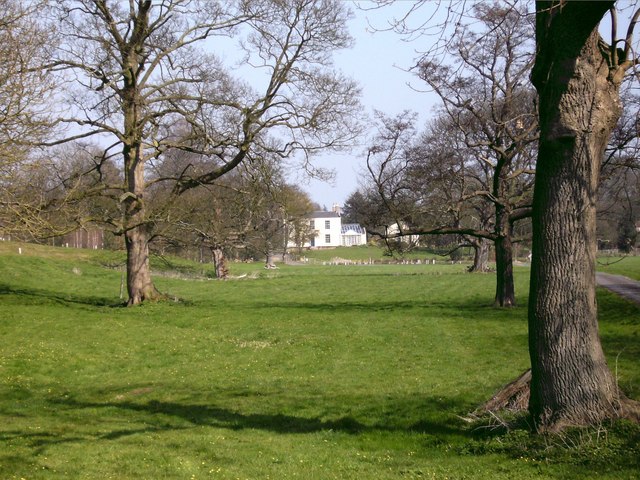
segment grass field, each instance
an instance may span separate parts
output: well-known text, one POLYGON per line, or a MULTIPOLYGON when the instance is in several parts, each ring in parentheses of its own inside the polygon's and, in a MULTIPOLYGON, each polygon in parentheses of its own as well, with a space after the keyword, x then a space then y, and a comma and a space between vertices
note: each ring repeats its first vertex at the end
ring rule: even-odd
MULTIPOLYGON (((515 269, 520 306, 509 311, 491 308, 495 278, 488 274, 464 274, 464 265, 287 266, 267 271, 259 264, 232 264, 232 275, 239 278, 223 282, 206 279, 210 268, 178 262, 156 262, 158 287, 178 301, 123 308, 119 300, 122 254, 69 250, 32 246, 0 243, 0 339, 0 479, 521 479, 566 478, 633 479, 640 473, 640 428, 623 422, 560 436, 534 437, 524 429, 489 428, 491 422, 470 425, 462 417, 528 366, 526 319, 527 268, 515 269)), ((606 292, 599 292, 602 338, 610 363, 627 395, 640 400, 640 309, 606 292)))
POLYGON ((622 275, 632 278, 636 280, 640 280, 640 256, 627 256, 623 257, 598 257, 598 270, 607 273, 622 275))
MULTIPOLYGON (((308 250, 304 250, 300 253, 296 249, 292 249, 290 253, 294 255, 303 256, 311 260, 318 262, 325 262, 330 261, 336 258, 343 259, 366 262, 370 261, 377 262, 388 262, 399 259, 397 254, 395 258, 387 255, 385 249, 381 247, 368 245, 364 246, 340 247, 326 249, 308 250)), ((435 260, 439 263, 445 263, 449 260, 449 256, 438 255, 424 249, 417 249, 403 253, 403 258, 411 260, 435 260)))

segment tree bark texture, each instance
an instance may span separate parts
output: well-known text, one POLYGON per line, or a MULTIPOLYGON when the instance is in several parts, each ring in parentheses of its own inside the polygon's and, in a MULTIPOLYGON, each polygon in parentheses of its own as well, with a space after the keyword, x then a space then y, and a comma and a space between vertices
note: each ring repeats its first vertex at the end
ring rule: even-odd
POLYGON ((144 163, 142 159, 141 147, 139 143, 133 142, 133 146, 124 144, 123 153, 125 172, 125 185, 126 191, 122 198, 123 220, 123 226, 125 230, 125 241, 127 253, 127 277, 128 305, 135 305, 147 300, 157 300, 161 296, 152 282, 149 259, 150 226, 146 217, 146 212, 144 200, 145 183, 144 176, 144 163))
POLYGON ((136 305, 141 303, 146 300, 157 300, 161 296, 155 287, 151 279, 149 260, 148 233, 145 228, 142 226, 131 229, 125 233, 125 240, 127 252, 127 279, 128 305, 136 305))
POLYGON ((513 270, 513 246, 510 236, 498 236, 494 243, 495 247, 497 280, 496 283, 496 293, 494 302, 494 306, 507 307, 515 306, 515 292, 513 270))
POLYGON ((144 201, 144 166, 140 158, 140 145, 129 146, 125 145, 123 152, 125 167, 125 178, 126 192, 122 199, 123 221, 125 228, 125 242, 127 254, 127 279, 128 305, 136 305, 148 300, 158 300, 161 296, 152 282, 149 258, 150 227, 147 222, 144 201))
POLYGON ((489 269, 488 265, 489 257, 489 243, 486 239, 482 238, 472 239, 471 244, 474 249, 474 258, 473 265, 469 268, 469 272, 487 272, 489 269))
POLYGON ((598 335, 595 275, 596 245, 596 197, 600 165, 606 144, 620 114, 619 83, 610 79, 610 69, 599 47, 598 21, 613 2, 537 2, 537 57, 532 78, 539 94, 541 131, 533 203, 533 246, 529 309, 529 346, 532 368, 529 410, 539 431, 556 431, 568 426, 593 424, 619 415, 620 403, 616 382, 607 366, 598 335))
POLYGON ((211 248, 212 255, 216 279, 227 279, 229 271, 227 265, 223 250, 220 246, 216 246, 211 248))

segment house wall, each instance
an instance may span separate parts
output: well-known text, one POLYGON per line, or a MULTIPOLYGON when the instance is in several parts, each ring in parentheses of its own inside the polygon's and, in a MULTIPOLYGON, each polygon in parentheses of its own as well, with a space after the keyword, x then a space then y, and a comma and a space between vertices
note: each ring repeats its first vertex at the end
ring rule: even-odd
MULTIPOLYGON (((420 240, 420 236, 418 235, 406 235, 402 237, 401 236, 401 241, 409 243, 417 244, 420 240)), ((394 235, 400 233, 400 229, 397 223, 388 227, 387 232, 388 235, 394 235)))
POLYGON ((324 218, 320 217, 318 218, 313 218, 316 235, 313 246, 317 248, 341 246, 341 217, 336 217, 324 218), (327 226, 327 221, 328 223, 328 229, 327 226))

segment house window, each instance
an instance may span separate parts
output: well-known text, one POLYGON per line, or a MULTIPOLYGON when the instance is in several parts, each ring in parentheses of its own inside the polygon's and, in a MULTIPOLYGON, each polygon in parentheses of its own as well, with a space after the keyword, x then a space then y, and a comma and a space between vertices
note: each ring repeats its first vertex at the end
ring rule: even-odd
POLYGON ((325 229, 330 229, 330 220, 325 220, 325 229))
POLYGON ((330 234, 326 234, 325 237, 325 243, 327 244, 331 243, 331 238, 330 234))
POLYGON ((343 244, 346 246, 351 246, 358 245, 359 243, 359 239, 358 235, 344 235, 343 238, 343 244))
POLYGON ((312 218, 312 220, 310 220, 310 227, 311 229, 315 229, 315 222, 312 218))

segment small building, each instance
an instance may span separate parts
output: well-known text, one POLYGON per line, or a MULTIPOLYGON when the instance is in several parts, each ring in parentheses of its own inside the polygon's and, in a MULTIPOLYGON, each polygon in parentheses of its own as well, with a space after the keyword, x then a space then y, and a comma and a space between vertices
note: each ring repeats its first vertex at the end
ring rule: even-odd
POLYGON ((396 237, 400 242, 414 246, 418 244, 420 240, 420 236, 413 234, 406 234, 402 233, 407 230, 407 226, 403 224, 394 223, 386 228, 386 234, 391 236, 392 235, 399 235, 396 237))
POLYGON ((341 226, 341 242, 342 246, 349 246, 366 245, 367 242, 366 231, 363 227, 358 224, 346 224, 341 226))

